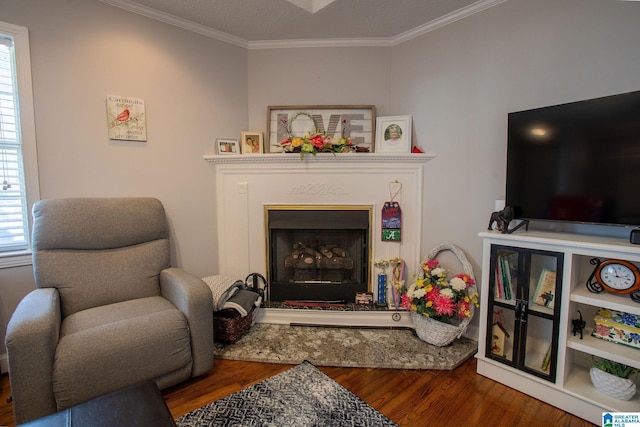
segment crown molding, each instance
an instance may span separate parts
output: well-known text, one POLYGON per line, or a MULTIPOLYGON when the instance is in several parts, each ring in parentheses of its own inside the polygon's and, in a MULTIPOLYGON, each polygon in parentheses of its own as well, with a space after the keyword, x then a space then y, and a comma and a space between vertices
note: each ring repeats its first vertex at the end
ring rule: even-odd
POLYGON ((248 48, 248 42, 240 38, 193 22, 155 9, 140 5, 134 2, 127 0, 99 0, 116 7, 162 22, 211 38, 244 48, 248 48))
POLYGON ((302 39, 298 40, 293 39, 289 40, 282 40, 248 41, 248 49, 270 49, 293 48, 328 47, 388 47, 392 46, 390 38, 348 38, 346 39, 324 39, 306 40, 302 39))
POLYGON ((435 30, 470 16, 507 1, 508 0, 480 0, 468 6, 443 16, 435 20, 424 24, 420 26, 394 37, 390 41, 390 45, 395 46, 435 30))
POLYGON ((354 38, 332 39, 305 39, 249 41, 166 13, 146 6, 141 5, 129 0, 99 0, 105 3, 153 19, 191 31, 195 33, 247 49, 269 49, 323 47, 390 47, 395 46, 477 13, 504 2, 508 0, 480 0, 470 5, 394 37, 386 38, 354 38))

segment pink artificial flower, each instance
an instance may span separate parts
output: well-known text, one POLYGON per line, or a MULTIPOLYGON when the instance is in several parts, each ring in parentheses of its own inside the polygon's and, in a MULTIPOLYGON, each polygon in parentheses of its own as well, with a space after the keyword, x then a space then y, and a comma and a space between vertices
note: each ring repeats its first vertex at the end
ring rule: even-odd
POLYGON ((455 311, 455 305, 452 299, 443 296, 439 296, 434 299, 433 303, 433 307, 438 315, 454 316, 455 311))
POLYGON ((403 294, 401 298, 401 304, 404 309, 409 310, 411 309, 411 299, 407 294, 403 294))
POLYGON ((291 143, 292 142, 290 138, 287 138, 283 140, 280 143, 280 145, 287 145, 291 143))
POLYGON ((470 312, 470 307, 469 302, 468 302, 464 300, 460 300, 458 304, 458 311, 457 315, 461 318, 465 318, 469 316, 470 312))
POLYGON ((324 139, 322 135, 318 134, 317 134, 310 138, 310 140, 311 144, 315 147, 319 149, 322 149, 324 145, 324 139))
POLYGON ((431 290, 426 293, 425 297, 426 301, 435 301, 440 295, 440 290, 437 286, 433 286, 431 290))
POLYGON ((437 260, 428 260, 423 263, 423 269, 424 271, 428 271, 438 267, 439 265, 439 261, 437 260))
POLYGON ((465 273, 461 273, 453 277, 462 279, 465 283, 469 286, 475 285, 475 282, 472 277, 465 273))

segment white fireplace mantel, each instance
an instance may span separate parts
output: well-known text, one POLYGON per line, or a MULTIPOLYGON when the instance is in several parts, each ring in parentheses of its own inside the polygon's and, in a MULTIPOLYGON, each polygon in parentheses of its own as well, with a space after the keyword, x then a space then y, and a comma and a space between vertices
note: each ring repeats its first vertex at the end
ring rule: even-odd
POLYGON ((302 159, 300 155, 293 153, 284 154, 280 153, 273 153, 271 154, 222 155, 206 155, 202 157, 209 162, 216 164, 235 164, 258 163, 289 163, 312 162, 359 162, 382 163, 386 162, 423 163, 435 157, 434 153, 415 153, 411 154, 383 153, 340 153, 336 154, 328 153, 319 153, 315 156, 311 155, 306 155, 302 159))
MULTIPOLYGON (((406 261, 406 279, 410 280, 422 258, 421 241, 423 222, 424 167, 427 161, 435 157, 432 153, 409 154, 379 153, 349 153, 341 154, 321 153, 316 156, 306 155, 304 159, 294 154, 204 155, 204 159, 215 167, 218 238, 218 257, 220 274, 241 278, 252 272, 267 273, 267 255, 264 207, 269 205, 288 206, 315 205, 339 206, 352 205, 371 207, 374 214, 373 229, 372 259, 389 259, 398 257, 406 261), (391 200, 390 185, 402 184, 401 190, 395 197, 402 210, 402 242, 381 241, 381 210, 385 201, 391 200)), ((314 320, 292 319, 288 313, 285 320, 275 319, 270 323, 290 322, 335 323, 335 312, 328 312, 328 317, 323 320, 317 318, 318 313, 314 309, 314 320)), ((368 313, 365 324, 385 324, 386 320, 376 321, 370 317, 383 316, 390 319, 391 313, 368 313)), ((358 312, 352 312, 345 317, 353 316, 352 320, 341 319, 340 323, 352 325, 360 324, 358 312)), ((411 326, 408 314, 399 322, 391 322, 397 326, 411 326)), ((371 275, 371 288, 376 298, 375 272, 372 265, 371 275)), ((296 316, 303 310, 284 310, 296 316)), ((261 310, 263 317, 269 309, 261 310)))

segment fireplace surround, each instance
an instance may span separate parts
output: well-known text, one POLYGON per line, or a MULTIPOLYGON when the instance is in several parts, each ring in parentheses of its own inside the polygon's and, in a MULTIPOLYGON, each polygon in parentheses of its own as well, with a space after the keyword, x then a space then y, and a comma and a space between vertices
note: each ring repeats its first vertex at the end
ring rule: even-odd
MULTIPOLYGON (((266 208, 272 206, 304 208, 316 207, 354 206, 371 212, 369 259, 380 259, 402 258, 406 262, 408 275, 416 269, 422 258, 421 240, 424 217, 423 212, 424 166, 435 155, 427 153, 417 154, 370 153, 320 154, 302 159, 298 154, 207 155, 203 158, 212 165, 215 171, 217 228, 218 237, 217 254, 219 271, 214 273, 241 278, 254 271, 268 277, 268 234, 266 208), (381 241, 381 210, 385 202, 390 200, 393 195, 390 190, 390 183, 401 183, 401 191, 394 196, 402 210, 402 242, 381 241)), ((409 316, 402 313, 400 322, 391 321, 393 312, 376 311, 326 312, 319 310, 296 310, 262 309, 257 320, 268 323, 302 323, 362 326, 411 326, 409 316)), ((370 264, 367 268, 367 289, 372 289, 376 299, 376 269, 370 264)))

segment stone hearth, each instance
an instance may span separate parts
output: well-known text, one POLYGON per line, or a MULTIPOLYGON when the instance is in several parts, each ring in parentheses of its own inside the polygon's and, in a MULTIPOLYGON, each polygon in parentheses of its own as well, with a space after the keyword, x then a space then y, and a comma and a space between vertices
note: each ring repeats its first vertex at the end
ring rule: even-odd
MULTIPOLYGON (((371 259, 388 259, 399 257, 406 261, 408 279, 413 274, 422 257, 421 240, 423 225, 423 167, 434 154, 398 154, 376 153, 322 154, 301 159, 297 154, 226 155, 204 156, 215 167, 219 274, 242 278, 254 271, 267 276, 267 243, 265 206, 283 206, 364 206, 373 211, 371 259), (381 210, 384 202, 391 200, 392 184, 394 192, 400 183, 401 189, 395 197, 402 210, 402 242, 381 241, 381 210)), ((360 326, 412 325, 404 312, 399 323, 391 320, 392 311, 347 311, 339 313, 319 310, 293 310, 261 309, 257 320, 272 323, 303 323, 360 326)), ((375 283, 376 271, 372 265, 369 277, 368 288, 376 295, 375 283)))

